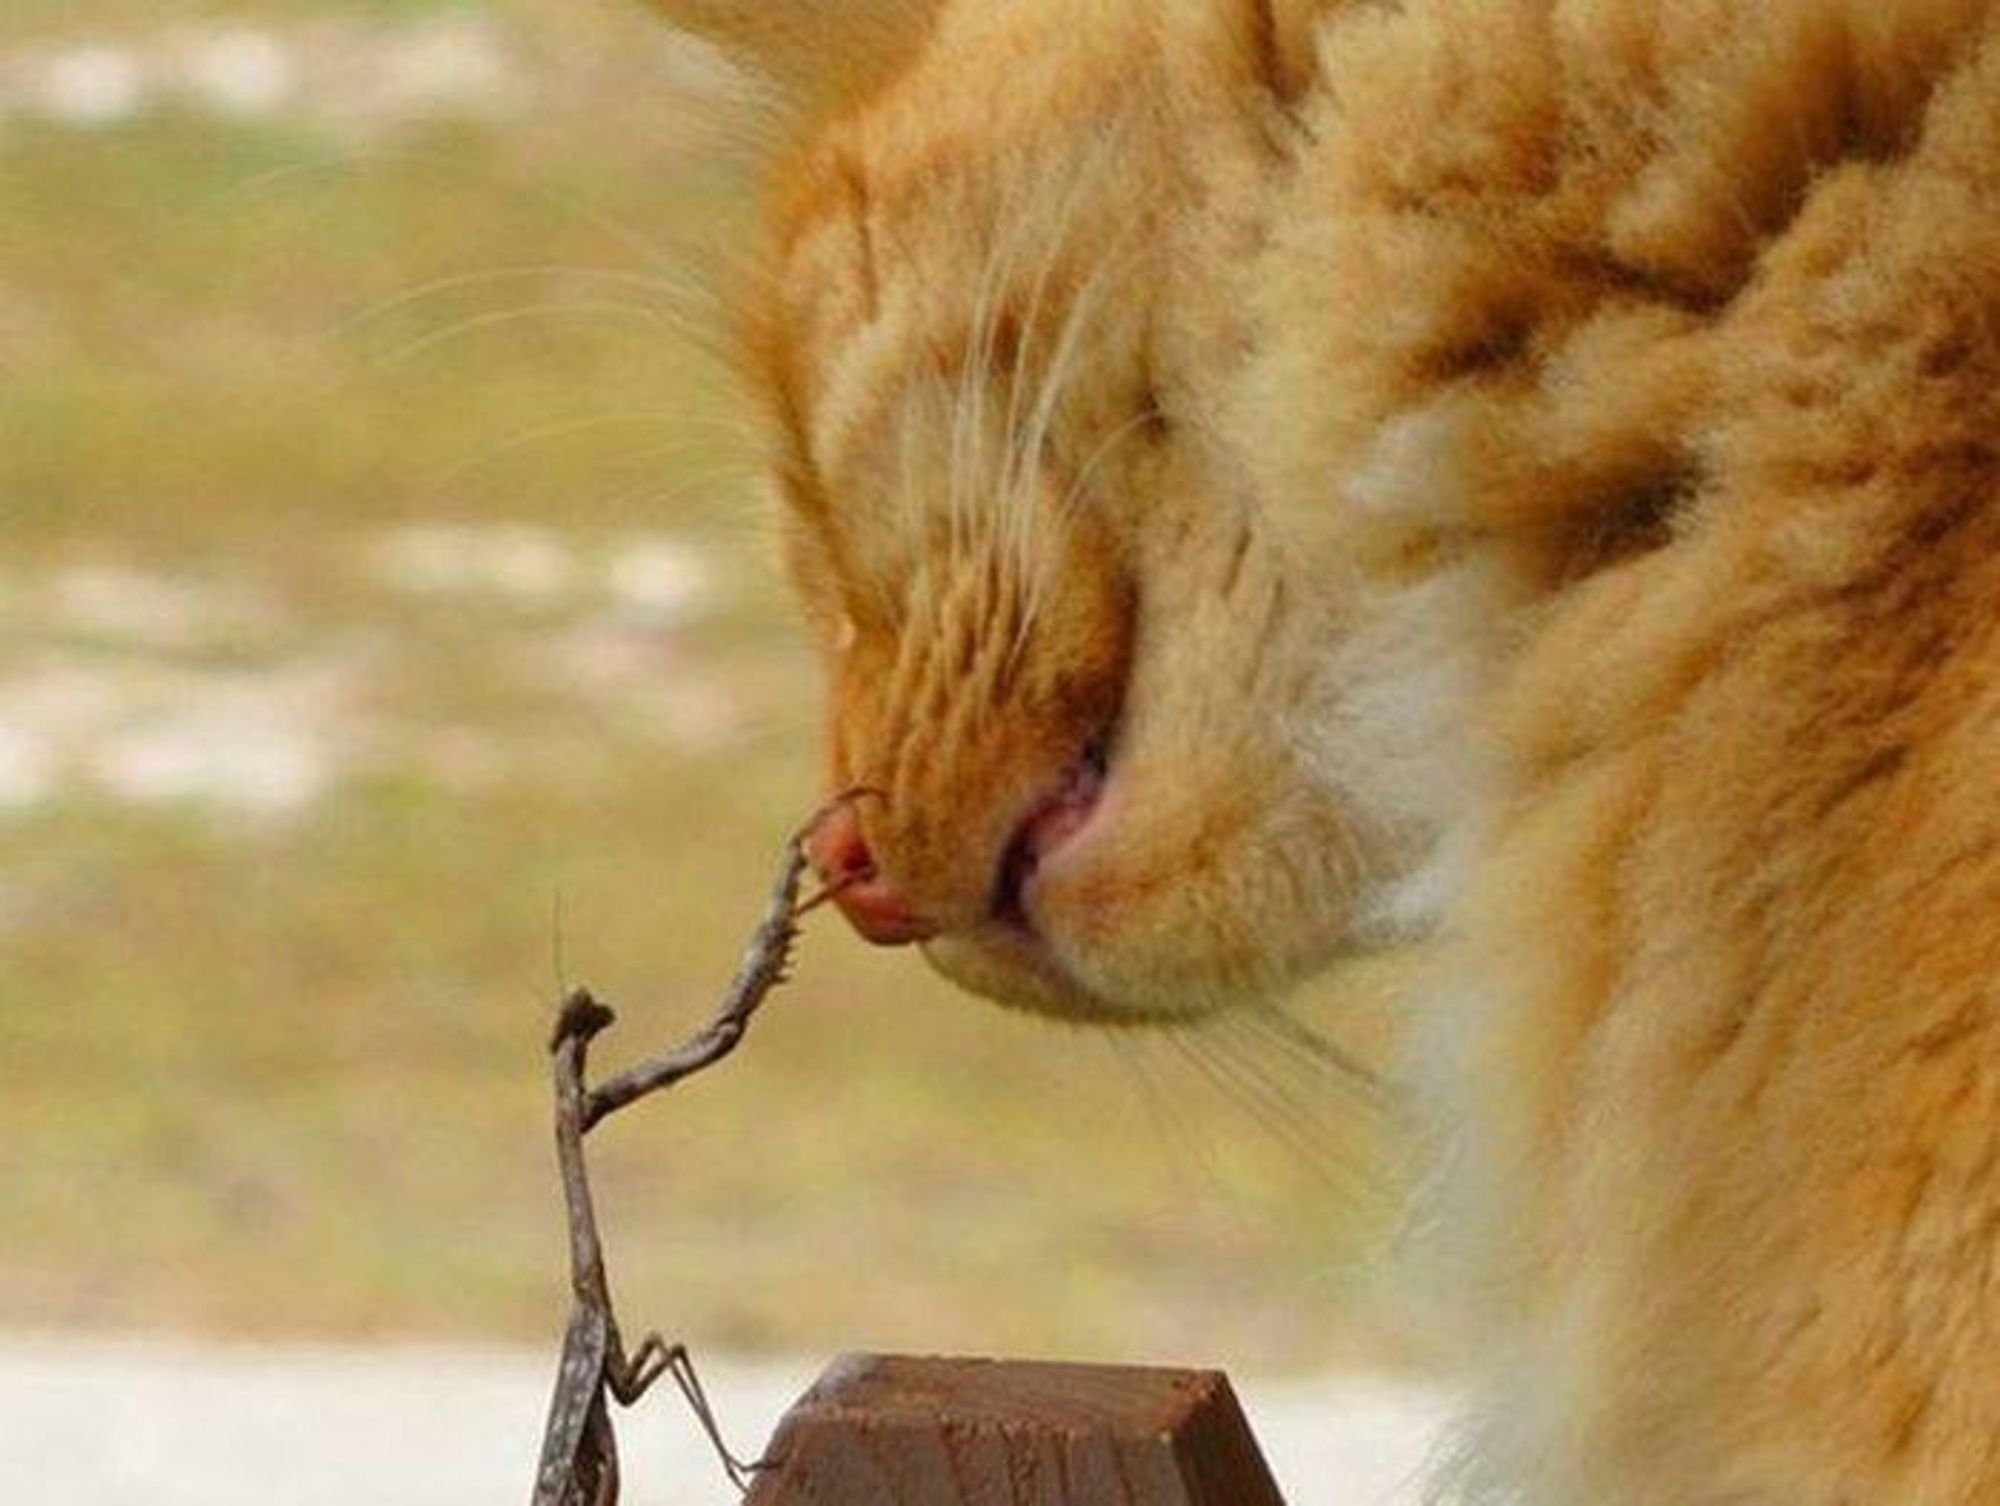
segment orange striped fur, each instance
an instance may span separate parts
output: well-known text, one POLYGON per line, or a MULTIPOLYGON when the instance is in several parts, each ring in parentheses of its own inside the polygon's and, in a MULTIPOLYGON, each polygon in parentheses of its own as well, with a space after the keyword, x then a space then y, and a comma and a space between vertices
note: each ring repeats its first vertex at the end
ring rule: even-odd
POLYGON ((1405 0, 1400 4, 716 0, 683 12, 799 99, 798 144, 773 165, 765 272, 739 298, 748 365, 770 416, 792 568, 829 669, 829 783, 878 785, 866 832, 884 872, 942 928, 930 960, 982 994, 1110 1022, 1231 1008, 1386 941, 1425 937, 1440 959, 1412 1008, 1411 1072, 1425 1083, 1440 1164, 1424 1220, 1474 1401, 1441 1497, 1547 1506, 1934 1506, 2000 1501, 2000 9, 1974 0, 1405 0), (995 865, 1037 794, 1095 746, 1106 751, 1102 801, 1022 893, 1027 929, 993 914, 995 865))

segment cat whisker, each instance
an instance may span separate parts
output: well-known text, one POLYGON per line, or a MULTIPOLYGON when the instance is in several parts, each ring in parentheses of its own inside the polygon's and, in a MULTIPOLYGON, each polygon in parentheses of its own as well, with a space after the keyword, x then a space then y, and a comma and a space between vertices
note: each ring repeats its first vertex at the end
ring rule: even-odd
POLYGON ((720 303, 712 290, 660 274, 564 263, 534 263, 486 268, 435 278, 388 296, 341 319, 329 332, 331 338, 342 338, 356 330, 446 294, 517 281, 547 279, 598 284, 663 295, 685 309, 706 314, 712 322, 721 319, 720 303))
POLYGON ((1010 213, 1004 195, 999 217, 1004 233, 992 238, 975 286, 971 315, 971 344, 960 367, 952 412, 952 437, 949 467, 951 537, 955 553, 969 540, 975 504, 984 486, 986 406, 991 385, 993 352, 1004 301, 1001 295, 1012 271, 1014 241, 1028 217, 1010 213))
POLYGON ((1132 435, 1145 429, 1156 421, 1157 414, 1150 409, 1115 426, 1090 454, 1071 479, 1056 503, 1054 513, 1059 521, 1065 520, 1087 495, 1089 483, 1098 467, 1106 462, 1132 435))
POLYGON ((1229 1036, 1213 1021, 1201 1021, 1171 1032, 1184 1054, 1207 1074, 1226 1098, 1233 1102, 1278 1143, 1316 1170, 1321 1168, 1328 1149, 1325 1118, 1320 1106, 1282 1089, 1243 1061, 1229 1046, 1229 1036))
POLYGON ((1339 1073, 1330 1077, 1326 1062, 1261 1029, 1252 1009, 1212 1019, 1189 1034, 1193 1048, 1208 1054, 1270 1135, 1301 1157, 1316 1179, 1348 1197, 1373 1196, 1387 1191, 1384 1167, 1379 1158, 1382 1132, 1398 1123, 1370 1098, 1357 1097, 1352 1080, 1339 1073))
POLYGON ((573 301, 557 300, 468 316, 411 339, 374 358, 372 364, 381 367, 402 364, 442 345, 486 330, 537 319, 565 317, 608 318, 650 325, 677 335, 685 335, 685 329, 649 305, 613 300, 573 301))
POLYGON ((1407 1097, 1399 1085, 1345 1047, 1304 1022, 1277 1003, 1259 1002, 1244 1006, 1234 1017, 1243 1032, 1264 1042, 1290 1060, 1308 1066, 1318 1075, 1331 1074, 1346 1092, 1372 1110, 1400 1118, 1408 1112, 1407 1097))
MULTIPOLYGON (((455 465, 434 479, 433 486, 445 485, 470 471, 536 445, 581 434, 616 428, 662 424, 672 420, 672 415, 654 411, 594 415, 529 427, 495 441, 474 456, 455 465)), ((692 443, 684 440, 677 448, 689 449, 692 443)))
MULTIPOLYGON (((1052 514, 1059 528, 1065 526, 1087 495, 1090 482, 1099 466, 1107 461, 1123 443, 1150 423, 1154 416, 1150 412, 1136 416, 1114 428, 1093 450, 1052 505, 1052 514)), ((1031 566, 1023 573, 1028 582, 1028 591, 1021 595, 1014 612, 1014 629, 1002 673, 1011 673, 1026 653, 1031 637, 1039 601, 1040 571, 1031 566)))
POLYGON ((729 728, 721 744, 730 751, 742 753, 773 747, 799 744, 817 725, 812 719, 773 713, 736 723, 729 728))
POLYGON ((930 384, 913 381, 904 385, 899 395, 899 426, 897 434, 897 481, 896 496, 901 505, 903 526, 906 533, 917 531, 930 500, 923 495, 917 483, 916 442, 918 434, 930 432, 930 425, 918 419, 920 405, 933 396, 930 384))
MULTIPOLYGON (((727 484, 740 488, 753 484, 763 473, 748 460, 716 465, 696 472, 679 474, 670 484, 654 479, 603 494, 597 499, 599 511, 621 516, 635 511, 664 512, 711 489, 727 484)), ((717 532, 719 542, 731 548, 761 549, 766 541, 754 522, 731 513, 717 532)), ((675 444, 613 457, 622 466, 687 451, 688 446, 675 444)))
POLYGON ((605 211, 600 205, 556 188, 547 176, 507 171, 492 164, 473 163, 459 156, 374 145, 330 152, 250 174, 193 202, 181 213, 190 219, 211 219, 224 209, 264 195, 272 195, 297 180, 318 176, 361 175, 378 170, 414 168, 434 172, 445 182, 460 186, 477 179, 558 212, 565 223, 592 226, 647 264, 657 263, 671 248, 651 235, 640 223, 605 211))
MULTIPOLYGON (((1037 500, 1032 492, 1039 485, 1041 460, 1048 444, 1059 401, 1064 393, 1081 350, 1084 335, 1095 312, 1095 301, 1111 284, 1108 261, 1097 267, 1079 290, 1064 320, 1026 430, 1016 442, 1027 460, 1016 479, 1020 489, 1011 501, 1015 513, 1031 511, 1037 500)), ((1033 549, 1025 615, 1030 625, 1038 614, 1054 550, 1037 544, 1033 549)))
POLYGON ((1105 1042, 1111 1057, 1130 1078, 1147 1115, 1166 1151, 1167 1162, 1177 1176, 1195 1176, 1210 1189, 1227 1185, 1215 1153, 1214 1139, 1198 1133, 1199 1117, 1189 1115, 1177 1102, 1175 1093, 1162 1084, 1148 1056, 1152 1048, 1150 1032, 1122 1030, 1090 1031, 1091 1037, 1105 1042))
POLYGON ((1052 353, 1038 383, 1034 370, 1046 323, 1045 310, 1100 169, 1111 158, 1119 131, 1106 131, 1093 160, 1065 183, 1052 223, 1019 203, 1024 194, 1043 191, 1040 176, 1013 176, 1003 185, 996 213, 1001 232, 987 239, 987 250, 973 288, 970 347, 946 396, 948 444, 947 546, 953 559, 968 559, 983 534, 1013 560, 1016 575, 1031 580, 1036 568, 1036 492, 1056 401, 1066 384, 1087 317, 1091 292, 1102 282, 1102 267, 1088 279, 1055 334, 1052 353), (1018 338, 1008 343, 1005 371, 999 370, 1001 324, 1010 311, 1006 291, 1022 282, 1028 247, 1039 249, 1039 261, 1027 278, 1028 306, 1018 317, 1018 338), (997 455, 992 453, 995 391, 1005 385, 997 455))
MULTIPOLYGON (((1008 400, 1003 431, 1008 447, 1000 483, 1004 495, 1018 491, 1022 469, 1038 460, 1033 453, 1023 453, 1016 443, 1022 432, 1022 401, 1028 390, 1050 289, 1069 247, 1071 234, 1080 217, 1080 206, 1087 201, 1087 185, 1094 186, 1095 173, 1088 168, 1073 175, 1066 186, 1064 199, 1057 211, 1054 233, 1042 238, 1043 254, 1031 281, 1031 288, 1008 378, 1008 400)), ((1008 209, 1007 221, 1025 226, 1038 223, 1038 217, 1008 209)), ((1006 193, 1011 199, 1017 180, 1010 180, 1006 193)))
MULTIPOLYGON (((1068 381, 1067 363, 1074 359, 1080 333, 1077 327, 1104 270, 1106 257, 1081 285, 1056 336, 1034 408, 1040 419, 1024 423, 1018 400, 1027 392, 1032 370, 1029 353, 1040 332, 1045 299, 1057 271, 1067 256, 1085 205, 1094 200, 1102 173, 1113 159, 1124 129, 1122 116, 1099 136, 1090 155, 1068 181, 1063 202, 1058 206, 1054 233, 1046 238, 1042 263, 1036 274, 1029 318, 1010 391, 1006 431, 1008 450, 1007 471, 1002 481, 1006 515, 1011 525, 1013 555, 1022 578, 1034 582, 1044 551, 1038 548, 1037 529, 1039 479, 1055 405, 1068 381)), ((1033 608, 1024 614, 1024 621, 1032 622, 1033 608)))

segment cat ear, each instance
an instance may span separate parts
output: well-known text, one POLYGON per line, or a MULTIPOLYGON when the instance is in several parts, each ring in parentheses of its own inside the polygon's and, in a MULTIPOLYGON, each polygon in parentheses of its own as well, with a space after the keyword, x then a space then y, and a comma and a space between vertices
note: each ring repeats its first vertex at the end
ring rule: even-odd
POLYGON ((651 0, 654 7, 678 25, 717 44, 739 64, 781 86, 796 99, 810 101, 855 97, 891 73, 923 44, 941 0, 651 0))

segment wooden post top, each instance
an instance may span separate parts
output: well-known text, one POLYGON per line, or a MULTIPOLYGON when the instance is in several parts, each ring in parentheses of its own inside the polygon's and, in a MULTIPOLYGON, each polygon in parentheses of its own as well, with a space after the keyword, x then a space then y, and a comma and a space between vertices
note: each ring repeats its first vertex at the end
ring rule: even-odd
POLYGON ((783 1420, 766 1453, 775 1465, 760 1476, 746 1506, 1283 1506, 1280 1496, 1226 1377, 1219 1372, 1029 1362, 849 1355, 836 1360, 783 1420))

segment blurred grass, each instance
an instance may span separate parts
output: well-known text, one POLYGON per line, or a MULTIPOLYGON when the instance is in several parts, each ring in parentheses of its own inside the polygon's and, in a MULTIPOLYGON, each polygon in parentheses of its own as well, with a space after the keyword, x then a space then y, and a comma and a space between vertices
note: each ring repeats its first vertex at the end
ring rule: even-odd
POLYGON ((166 22, 201 24, 249 20, 268 22, 335 16, 389 19, 422 17, 454 12, 520 10, 522 0, 158 0, 150 5, 143 0, 8 0, 4 35, 8 40, 47 35, 91 40, 105 33, 127 33, 166 22))
MULTIPOLYGON (((563 1290, 540 1039, 560 966, 622 1006, 607 1063, 674 1038, 700 1018, 732 966, 784 833, 815 797, 817 690, 767 559, 745 448, 683 282, 741 242, 747 207, 703 110, 665 89, 667 44, 635 8, 519 0, 479 12, 533 68, 533 94, 499 118, 415 121, 361 140, 288 116, 233 120, 175 108, 88 130, 17 120, 0 131, 1 678, 61 651, 107 669, 134 656, 202 663, 366 652, 381 669, 351 713, 503 750, 491 776, 455 781, 425 763, 363 769, 300 815, 259 821, 189 803, 133 807, 85 784, 0 818, 0 1281, 0 1324, 164 1325, 227 1333, 549 1335, 563 1290), (579 623, 576 604, 433 600, 386 590, 369 563, 387 528, 429 520, 542 526, 584 551, 642 529, 697 541, 724 564, 716 606, 661 642, 660 672, 726 686, 736 708, 726 736, 689 746, 532 672, 548 642, 579 623), (67 568, 105 562, 257 589, 283 608, 267 638, 189 648, 89 642, 35 612, 36 589, 67 568)), ((807 938, 801 972, 729 1070, 608 1129, 597 1152, 616 1280, 635 1319, 744 1348, 900 1347, 1309 1363, 1342 1345, 1357 1258, 1381 1224, 1383 1168, 1368 1124, 1323 1073, 1238 1033, 1190 1041, 1083 1034, 966 1003, 905 956, 872 955, 826 924, 807 938)), ((0 46, 147 38, 163 25, 327 17, 392 28, 421 2, 160 7, 131 0, 16 0, 0 17, 0 46)), ((1393 969, 1302 1007, 1341 1030, 1374 1030, 1393 969)))

